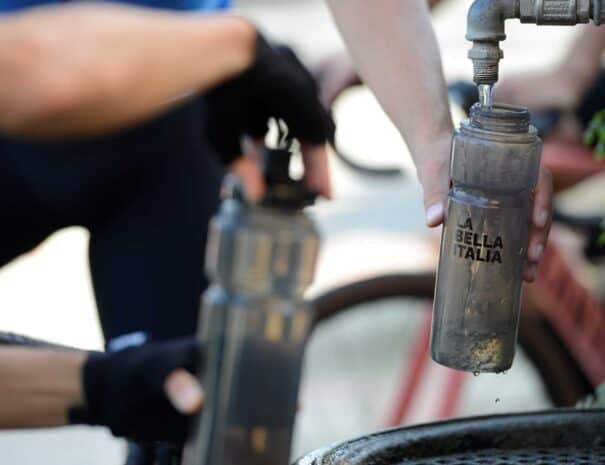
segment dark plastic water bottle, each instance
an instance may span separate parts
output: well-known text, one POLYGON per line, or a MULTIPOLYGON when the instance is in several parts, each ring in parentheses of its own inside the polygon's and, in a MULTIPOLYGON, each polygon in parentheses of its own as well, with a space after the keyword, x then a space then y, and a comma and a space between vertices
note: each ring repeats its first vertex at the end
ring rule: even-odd
POLYGON ((266 177, 268 192, 262 205, 249 205, 236 195, 224 201, 218 214, 211 223, 206 266, 213 283, 204 296, 202 312, 202 339, 208 346, 208 365, 202 379, 206 394, 206 403, 185 451, 185 465, 283 465, 289 463, 290 448, 296 410, 303 354, 312 321, 312 310, 302 297, 304 292, 313 279, 320 238, 313 223, 302 209, 315 198, 301 183, 290 179, 288 173, 290 154, 287 150, 271 150, 266 152, 266 177))
POLYGON ((492 110, 485 110, 477 104, 472 108, 470 118, 464 121, 454 136, 451 169, 452 186, 443 234, 435 297, 431 345, 432 358, 437 362, 455 369, 476 372, 503 372, 512 366, 516 345, 525 259, 527 251, 533 204, 532 197, 538 178, 542 143, 535 128, 530 125, 530 115, 527 109, 496 104, 492 110))

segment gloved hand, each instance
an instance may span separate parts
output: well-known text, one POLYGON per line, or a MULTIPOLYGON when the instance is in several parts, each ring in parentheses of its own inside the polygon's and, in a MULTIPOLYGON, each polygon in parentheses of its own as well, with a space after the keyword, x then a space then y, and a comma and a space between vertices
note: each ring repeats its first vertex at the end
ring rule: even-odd
MULTIPOLYGON (((334 140, 335 126, 328 112, 319 101, 319 91, 314 79, 292 50, 286 47, 271 47, 260 33, 257 39, 255 62, 247 71, 215 88, 206 95, 206 129, 209 140, 224 163, 232 167, 242 154, 241 141, 244 134, 258 140, 263 139, 267 131, 269 118, 275 117, 285 121, 291 134, 301 142, 307 184, 329 199, 330 189, 325 144, 334 140)), ((249 167, 235 166, 234 174, 240 174, 249 167)))
POLYGON ((240 139, 244 134, 257 138, 264 137, 268 129, 267 124, 271 117, 281 118, 286 122, 292 134, 302 142, 313 144, 322 144, 333 139, 335 127, 328 113, 320 103, 317 86, 313 78, 291 49, 284 47, 273 47, 259 34, 257 39, 255 63, 248 70, 209 92, 206 97, 208 113, 207 123, 208 137, 224 163, 229 164, 241 155, 240 139))
POLYGON ((193 376, 204 367, 204 351, 198 342, 190 338, 172 342, 145 345, 110 354, 90 354, 85 364, 82 379, 86 403, 84 407, 74 408, 69 413, 70 423, 108 426, 114 435, 140 441, 185 443, 189 422, 188 414, 195 414, 201 407, 203 398, 201 389, 193 376))

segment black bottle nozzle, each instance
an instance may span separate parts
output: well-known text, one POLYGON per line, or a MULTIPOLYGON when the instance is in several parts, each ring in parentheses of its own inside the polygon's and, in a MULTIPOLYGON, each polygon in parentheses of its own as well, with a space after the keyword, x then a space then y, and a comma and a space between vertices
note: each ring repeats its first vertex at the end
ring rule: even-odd
POLYGON ((310 190, 303 181, 293 179, 290 175, 290 164, 292 159, 294 140, 290 134, 286 125, 282 120, 276 120, 278 131, 278 142, 276 148, 265 147, 262 155, 263 173, 266 186, 266 193, 262 202, 263 206, 287 210, 299 210, 314 204, 318 195, 316 191, 310 190))
MULTIPOLYGON (((319 195, 317 191, 309 189, 303 181, 293 179, 290 174, 290 165, 293 155, 294 140, 288 133, 287 127, 283 121, 275 119, 278 130, 278 141, 275 148, 269 147, 263 147, 258 162, 260 166, 266 190, 264 197, 260 201, 261 206, 294 211, 313 205, 319 195)), ((234 175, 230 174, 225 177, 223 184, 223 193, 226 198, 234 199, 239 202, 246 203, 246 196, 241 181, 234 175)))

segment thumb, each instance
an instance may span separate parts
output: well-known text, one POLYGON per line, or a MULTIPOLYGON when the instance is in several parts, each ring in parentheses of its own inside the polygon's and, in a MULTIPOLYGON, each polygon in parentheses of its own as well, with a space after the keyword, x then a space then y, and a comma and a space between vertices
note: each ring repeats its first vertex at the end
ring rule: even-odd
POLYGON ((443 160, 434 160, 428 161, 419 167, 418 173, 424 192, 424 202, 427 227, 436 227, 443 223, 445 215, 446 201, 450 186, 449 171, 449 159, 443 160))
POLYGON ((229 166, 229 171, 238 178, 242 186, 245 195, 248 200, 255 203, 261 201, 265 193, 265 184, 261 164, 262 156, 261 152, 264 145, 260 140, 258 141, 245 137, 242 143, 243 155, 234 161, 229 166))
POLYGON ((187 415, 192 415, 200 410, 204 401, 204 393, 196 377, 184 369, 177 369, 169 375, 165 382, 164 389, 169 400, 178 412, 187 415))

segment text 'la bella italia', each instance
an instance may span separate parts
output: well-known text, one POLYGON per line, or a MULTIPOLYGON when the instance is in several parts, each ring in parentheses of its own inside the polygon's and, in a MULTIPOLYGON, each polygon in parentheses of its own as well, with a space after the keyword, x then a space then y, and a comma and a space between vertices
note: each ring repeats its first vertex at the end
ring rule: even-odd
POLYGON ((455 242, 453 246, 453 252, 454 256, 472 261, 502 264, 502 259, 501 254, 504 248, 501 236, 490 237, 486 234, 482 234, 474 232, 471 218, 467 218, 463 224, 458 224, 455 234, 455 242))

